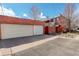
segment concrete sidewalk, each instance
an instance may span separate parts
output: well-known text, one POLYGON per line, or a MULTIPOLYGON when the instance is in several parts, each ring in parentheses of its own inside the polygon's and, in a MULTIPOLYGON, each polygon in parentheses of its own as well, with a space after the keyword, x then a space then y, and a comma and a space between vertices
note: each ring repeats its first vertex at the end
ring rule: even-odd
POLYGON ((2 46, 0 50, 0 55, 6 56, 13 55, 18 52, 22 51, 26 49, 28 49, 32 47, 34 47, 38 45, 40 45, 47 42, 51 40, 53 40, 57 38, 58 38, 58 36, 48 35, 39 35, 41 36, 36 36, 26 37, 13 39, 9 39, 3 40, 0 42, 2 46))

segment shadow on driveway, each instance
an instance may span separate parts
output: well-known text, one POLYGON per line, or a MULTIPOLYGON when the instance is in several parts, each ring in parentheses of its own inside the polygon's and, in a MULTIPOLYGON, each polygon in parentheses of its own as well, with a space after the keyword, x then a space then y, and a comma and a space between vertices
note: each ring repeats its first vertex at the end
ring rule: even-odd
MULTIPOLYGON (((0 41, 0 48, 10 48, 15 46, 22 45, 22 44, 27 44, 27 43, 30 43, 35 41, 42 40, 46 38, 50 38, 55 35, 38 35, 38 36, 20 37, 20 38, 5 39, 5 40, 2 40, 0 41)), ((55 36, 56 36, 56 35, 55 36)))

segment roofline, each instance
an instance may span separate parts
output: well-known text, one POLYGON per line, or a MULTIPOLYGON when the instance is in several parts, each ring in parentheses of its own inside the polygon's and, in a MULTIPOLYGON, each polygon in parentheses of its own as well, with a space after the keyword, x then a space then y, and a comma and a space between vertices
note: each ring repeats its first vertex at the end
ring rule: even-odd
POLYGON ((3 24, 21 24, 34 25, 44 25, 46 23, 43 21, 36 20, 28 19, 20 18, 7 16, 0 15, 0 23, 3 24))

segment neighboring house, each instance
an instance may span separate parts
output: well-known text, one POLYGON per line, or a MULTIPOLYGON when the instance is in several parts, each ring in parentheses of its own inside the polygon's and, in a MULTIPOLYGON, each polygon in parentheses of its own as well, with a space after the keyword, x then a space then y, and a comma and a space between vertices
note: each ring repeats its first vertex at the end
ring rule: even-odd
POLYGON ((47 34, 54 34, 55 32, 54 22, 50 20, 46 20, 48 21, 45 21, 44 33, 47 34))
POLYGON ((37 35, 41 35, 45 33, 43 33, 44 31, 44 29, 43 31, 44 27, 45 22, 35 20, 27 19, 18 18, 7 16, 1 16, 0 14, 0 39, 7 39, 12 38, 23 37, 37 35))
POLYGON ((61 31, 66 31, 68 29, 67 20, 63 15, 61 15, 55 18, 55 25, 62 28, 63 29, 58 29, 61 31))
POLYGON ((66 31, 67 27, 68 29, 66 18, 62 15, 59 16, 54 18, 53 18, 44 22, 48 23, 47 24, 45 27, 45 33, 49 34, 52 33, 61 32, 66 31))

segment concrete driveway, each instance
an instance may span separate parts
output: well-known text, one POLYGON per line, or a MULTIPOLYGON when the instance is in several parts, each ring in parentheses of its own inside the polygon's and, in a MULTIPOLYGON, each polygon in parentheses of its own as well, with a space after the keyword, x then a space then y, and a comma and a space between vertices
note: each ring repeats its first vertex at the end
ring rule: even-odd
POLYGON ((79 56, 79 40, 73 40, 61 38, 57 38, 57 39, 49 41, 43 44, 39 45, 35 47, 33 47, 29 49, 16 53, 15 54, 15 55, 20 56, 79 56))
POLYGON ((54 39, 58 37, 57 36, 49 35, 39 35, 37 36, 32 36, 19 38, 16 38, 3 40, 0 41, 0 56, 1 54, 4 55, 15 55, 15 53, 22 51, 26 49, 28 49, 42 44, 54 39))
POLYGON ((48 35, 40 35, 42 36, 38 36, 26 37, 13 39, 9 39, 1 41, 0 40, 0 44, 1 42, 0 47, 2 50, 0 50, 1 51, 3 55, 8 55, 23 56, 77 56, 78 55, 79 57, 79 40, 67 38, 62 38, 62 36, 58 36, 48 35))

